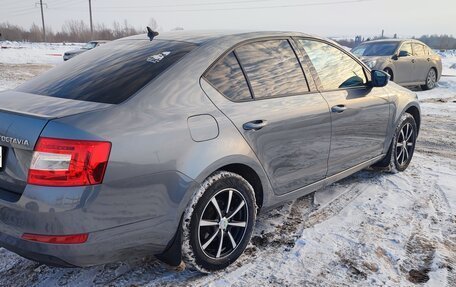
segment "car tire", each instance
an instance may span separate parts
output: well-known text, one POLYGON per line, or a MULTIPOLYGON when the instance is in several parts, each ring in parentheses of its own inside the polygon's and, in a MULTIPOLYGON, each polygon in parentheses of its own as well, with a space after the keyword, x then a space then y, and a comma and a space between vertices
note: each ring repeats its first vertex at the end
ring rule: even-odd
POLYGON ((390 81, 394 81, 394 76, 393 71, 389 68, 385 68, 384 71, 386 73, 390 76, 390 81))
POLYGON ((428 73, 426 79, 426 83, 423 85, 421 85, 422 90, 430 90, 434 88, 435 88, 437 81, 437 72, 435 68, 431 68, 428 73))
POLYGON ((395 173, 403 171, 408 167, 412 159, 414 153, 418 131, 414 117, 410 113, 405 113, 401 118, 395 130, 394 136, 387 154, 384 159, 372 166, 374 169, 395 173))
POLYGON ((188 267, 204 273, 208 273, 225 268, 236 260, 243 253, 249 242, 254 228, 257 209, 253 187, 241 176, 232 172, 220 171, 210 176, 203 182, 202 187, 198 190, 184 213, 183 224, 183 234, 182 253, 184 261, 188 267))

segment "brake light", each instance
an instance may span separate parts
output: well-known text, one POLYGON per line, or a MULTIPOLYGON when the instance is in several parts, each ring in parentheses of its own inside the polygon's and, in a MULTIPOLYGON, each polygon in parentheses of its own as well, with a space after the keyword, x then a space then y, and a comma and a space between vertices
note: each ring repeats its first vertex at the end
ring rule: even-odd
POLYGON ((43 243, 56 244, 80 244, 85 243, 88 239, 88 234, 65 235, 50 235, 52 236, 25 233, 20 237, 25 240, 43 243))
POLYGON ((107 165, 111 148, 111 142, 97 141, 73 140, 41 137, 38 141, 35 147, 28 176, 28 184, 47 186, 82 186, 100 184, 102 183, 104 175, 107 165))

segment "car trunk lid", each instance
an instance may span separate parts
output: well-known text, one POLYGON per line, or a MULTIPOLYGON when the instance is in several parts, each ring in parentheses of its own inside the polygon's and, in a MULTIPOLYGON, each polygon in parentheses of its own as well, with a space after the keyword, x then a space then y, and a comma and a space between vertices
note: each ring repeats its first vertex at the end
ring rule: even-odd
POLYGON ((97 103, 43 96, 13 91, 8 91, 4 92, 0 92, 0 136, 1 156, 0 179, 0 189, 5 191, 17 193, 22 193, 25 188, 27 181, 28 170, 31 162, 34 147, 43 129, 50 120, 81 113, 110 107, 110 104, 97 103))

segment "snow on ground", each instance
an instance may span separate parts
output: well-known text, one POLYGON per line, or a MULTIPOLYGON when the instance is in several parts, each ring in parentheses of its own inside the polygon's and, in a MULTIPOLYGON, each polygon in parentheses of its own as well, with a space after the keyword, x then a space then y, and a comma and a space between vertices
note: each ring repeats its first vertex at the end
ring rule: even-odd
MULTIPOLYGON (((238 262, 224 271, 205 276, 189 270, 178 272, 152 258, 148 258, 81 269, 65 269, 48 267, 22 258, 0 247, 0 286, 227 286, 449 286, 456 286, 456 77, 451 77, 453 71, 450 67, 456 63, 456 54, 449 54, 444 57, 444 74, 438 88, 426 92, 414 89, 418 94, 422 107, 422 125, 415 155, 410 167, 404 173, 388 174, 365 170, 328 187, 259 216, 252 242, 238 262)), ((46 57, 41 58, 45 64, 19 64, 11 57, 12 64, 4 63, 0 54, 0 90, 12 88, 29 78, 51 67, 46 57)))
POLYGON ((20 42, 0 41, 0 63, 7 64, 37 64, 35 63, 44 64, 57 64, 63 62, 63 54, 67 51, 76 49, 81 47, 83 44, 67 43, 66 44, 60 43, 38 43, 20 42))

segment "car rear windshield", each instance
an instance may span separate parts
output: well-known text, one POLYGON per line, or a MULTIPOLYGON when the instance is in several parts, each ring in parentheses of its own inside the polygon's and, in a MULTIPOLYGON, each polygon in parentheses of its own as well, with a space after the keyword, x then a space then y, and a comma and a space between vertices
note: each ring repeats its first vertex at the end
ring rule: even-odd
POLYGON ((392 56, 395 52, 397 48, 398 44, 398 43, 391 42, 388 42, 384 43, 376 43, 362 44, 352 50, 353 53, 358 56, 392 56))
POLYGON ((113 104, 122 103, 180 59, 195 48, 195 44, 184 42, 153 40, 119 40, 93 49, 78 56, 60 65, 46 73, 18 87, 18 91, 47 96, 86 101, 113 104))

